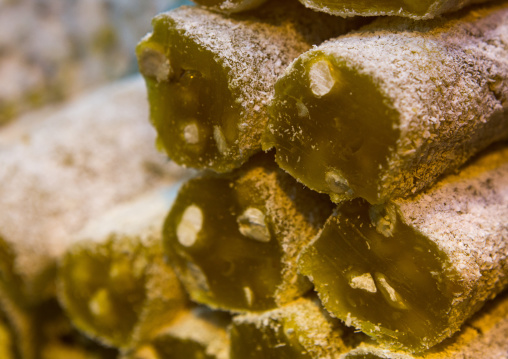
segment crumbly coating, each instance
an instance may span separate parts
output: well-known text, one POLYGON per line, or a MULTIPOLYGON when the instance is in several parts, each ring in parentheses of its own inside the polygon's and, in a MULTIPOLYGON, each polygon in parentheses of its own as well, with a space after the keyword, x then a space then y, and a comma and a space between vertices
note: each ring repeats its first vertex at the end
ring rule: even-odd
POLYGON ((179 188, 182 182, 178 181, 173 184, 165 183, 140 195, 133 199, 115 206, 110 210, 100 214, 100 216, 91 218, 79 232, 73 235, 76 242, 83 240, 90 240, 96 242, 104 242, 110 235, 139 237, 143 243, 147 243, 153 240, 154 238, 161 239, 161 230, 164 220, 174 201, 179 188))
POLYGON ((170 26, 204 50, 214 54, 215 61, 223 67, 229 81, 228 87, 236 101, 241 108, 238 126, 241 134, 238 140, 238 147, 248 149, 255 148, 260 149, 260 137, 267 121, 266 106, 272 97, 274 83, 291 61, 314 45, 345 32, 352 27, 353 21, 347 21, 309 11, 299 4, 294 5, 289 1, 278 1, 256 10, 256 17, 249 13, 229 17, 200 8, 184 6, 172 11, 158 15, 156 21, 166 20, 170 26), (314 25, 321 22, 321 26, 314 25))
POLYGON ((315 193, 297 182, 282 170, 267 170, 261 167, 255 167, 240 179, 237 183, 246 182, 253 183, 262 194, 265 205, 267 216, 272 219, 274 228, 282 249, 283 254, 281 260, 283 266, 282 281, 276 292, 276 304, 281 305, 287 303, 302 294, 302 288, 310 288, 308 281, 297 272, 297 258, 302 249, 317 233, 331 213, 332 205, 326 196, 315 193))
POLYGON ((3 130, 0 136, 0 181, 0 206, 2 213, 0 220, 0 231, 2 236, 13 248, 16 255, 14 268, 28 281, 26 285, 30 287, 38 274, 57 259, 76 238, 72 236, 81 229, 90 219, 160 183, 173 180, 182 171, 174 166, 168 166, 167 160, 154 150, 155 133, 147 121, 148 111, 143 81, 137 77, 104 88, 60 108, 43 110, 29 115, 3 130))
POLYGON ((411 226, 428 238, 448 259, 443 265, 443 271, 457 271, 466 290, 454 299, 454 308, 461 307, 459 314, 453 310, 450 314, 451 318, 457 317, 459 322, 476 311, 483 302, 491 298, 508 285, 508 146, 504 148, 493 150, 477 158, 466 166, 457 175, 449 175, 429 190, 412 198, 395 200, 394 203, 403 222, 411 226), (467 306, 463 305, 467 301, 467 306))
POLYGON ((138 322, 133 330, 132 339, 132 343, 140 343, 154 337, 156 333, 161 328, 175 320, 179 314, 190 306, 190 302, 187 294, 181 284, 177 276, 169 264, 164 259, 161 247, 162 243, 159 227, 158 236, 153 237, 154 244, 152 248, 155 248, 157 252, 154 256, 154 260, 149 266, 146 273, 148 278, 145 284, 146 298, 142 309, 139 315, 138 322))
POLYGON ((234 317, 233 322, 238 325, 245 324, 251 324, 255 325, 257 329, 263 332, 272 329, 276 331, 279 327, 283 326, 285 321, 290 321, 295 324, 295 331, 298 336, 300 343, 313 358, 328 359, 335 358, 349 347, 342 341, 343 327, 338 324, 335 319, 331 319, 319 304, 317 300, 302 297, 294 301, 279 308, 259 314, 250 313, 241 315, 234 317))
POLYGON ((358 31, 327 42, 304 55, 308 57, 317 52, 321 52, 342 62, 359 74, 368 76, 386 99, 386 105, 398 112, 398 118, 393 127, 401 132, 394 148, 390 148, 390 153, 385 166, 381 168, 379 191, 380 201, 417 192, 435 181, 439 175, 461 165, 475 153, 491 143, 508 137, 508 7, 507 3, 484 8, 460 12, 451 17, 424 22, 387 18, 380 19, 358 31))
POLYGON ((137 324, 133 327, 130 345, 149 339, 162 327, 173 320, 179 311, 188 305, 187 296, 173 270, 164 260, 162 252, 162 235, 161 230, 165 218, 175 198, 181 182, 169 186, 165 184, 143 194, 130 201, 122 203, 97 217, 92 217, 80 232, 74 235, 77 246, 71 246, 67 252, 78 251, 85 249, 93 251, 97 256, 102 249, 100 244, 112 239, 118 242, 128 238, 136 243, 140 242, 147 251, 144 255, 151 259, 145 270, 146 278, 145 288, 146 296, 144 304, 140 311, 137 324))

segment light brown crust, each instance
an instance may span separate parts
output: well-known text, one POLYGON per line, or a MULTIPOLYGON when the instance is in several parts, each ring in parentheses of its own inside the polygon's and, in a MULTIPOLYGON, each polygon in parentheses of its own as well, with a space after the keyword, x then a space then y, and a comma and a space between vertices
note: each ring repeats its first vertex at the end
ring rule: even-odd
POLYGON ((154 150, 155 133, 146 119, 148 114, 143 83, 139 77, 109 86, 60 108, 34 113, 6 128, 0 139, 0 183, 0 210, 0 232, 5 241, 11 245, 15 254, 15 267, 25 282, 28 292, 36 298, 39 294, 33 283, 68 247, 76 239, 72 236, 83 227, 87 221, 122 202, 126 201, 156 185, 173 179, 180 170, 167 166, 165 158, 154 150))
POLYGON ((358 31, 327 42, 304 54, 301 58, 310 59, 316 53, 322 53, 341 62, 359 74, 368 76, 386 100, 387 107, 393 109, 398 115, 392 126, 401 132, 394 148, 390 148, 386 165, 381 168, 378 189, 378 203, 399 196, 406 196, 419 191, 436 181, 437 177, 461 165, 475 153, 496 141, 508 138, 508 21, 508 4, 504 4, 465 11, 450 17, 424 22, 387 18, 380 19, 358 31))
POLYGON ((283 74, 285 68, 299 55, 332 36, 342 34, 355 27, 356 21, 348 21, 309 11, 299 4, 292 4, 292 0, 278 0, 256 10, 255 15, 250 13, 229 17, 200 8, 183 6, 172 11, 158 15, 156 21, 164 20, 184 37, 204 50, 213 54, 216 62, 223 68, 228 79, 228 87, 240 108, 240 118, 237 126, 241 134, 236 144, 242 151, 261 150, 260 138, 268 118, 266 107, 273 94, 273 88, 277 78, 283 74))
POLYGON ((433 243, 448 259, 443 265, 443 271, 457 273, 465 290, 454 299, 454 306, 449 315, 454 330, 458 329, 463 320, 475 312, 487 300, 491 298, 508 286, 508 205, 508 146, 503 148, 487 153, 471 162, 457 175, 449 175, 429 190, 413 198, 393 200, 403 222, 421 233, 433 243))

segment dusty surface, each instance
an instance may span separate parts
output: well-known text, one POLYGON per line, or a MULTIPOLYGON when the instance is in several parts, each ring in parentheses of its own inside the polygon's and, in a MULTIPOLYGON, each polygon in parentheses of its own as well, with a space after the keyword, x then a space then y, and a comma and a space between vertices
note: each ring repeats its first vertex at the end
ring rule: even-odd
POLYGON ((13 248, 16 255, 15 267, 27 279, 31 279, 63 253, 74 240, 72 235, 81 229, 91 218, 96 217, 113 207, 165 181, 172 181, 181 174, 181 170, 172 164, 154 149, 155 132, 147 120, 148 112, 145 89, 141 79, 137 77, 108 86, 64 106, 33 113, 4 129, 0 134, 0 212, 0 234, 13 248))

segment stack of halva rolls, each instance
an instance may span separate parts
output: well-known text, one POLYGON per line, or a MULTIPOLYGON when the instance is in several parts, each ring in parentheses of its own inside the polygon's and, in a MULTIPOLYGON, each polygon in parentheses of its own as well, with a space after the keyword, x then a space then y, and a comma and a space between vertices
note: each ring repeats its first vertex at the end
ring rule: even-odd
MULTIPOLYGON (((138 65, 146 83, 150 121, 157 132, 156 147, 172 160, 171 165, 135 141, 141 130, 124 142, 99 141, 108 158, 87 150, 76 129, 74 143, 81 148, 79 156, 71 151, 71 142, 51 142, 53 164, 32 159, 33 167, 62 165, 62 174, 74 178, 77 186, 68 196, 84 205, 69 209, 68 226, 80 221, 71 234, 57 232, 68 240, 58 251, 28 251, 15 241, 19 228, 1 236, 9 262, 0 271, 0 304, 22 309, 2 320, 11 336, 36 336, 39 329, 25 309, 42 305, 35 294, 44 291, 46 300, 55 296, 75 328, 72 337, 97 343, 94 358, 151 359, 245 359, 286 358, 323 359, 508 358, 508 60, 508 3, 504 1, 386 1, 382 3, 305 0, 200 0, 196 6, 184 6, 155 16, 152 30, 137 46, 138 65), (103 173, 110 175, 108 197, 94 199, 95 184, 103 173), (26 263, 37 257, 41 270, 26 263), (65 173, 78 162, 80 170, 65 173), (103 355, 103 346, 116 349, 103 355), (170 167, 174 163, 189 170, 170 167)), ((34 193, 35 201, 51 204, 50 193, 35 191, 42 183, 27 183, 25 193, 34 193)), ((117 103, 126 118, 134 116, 127 101, 117 103)), ((19 358, 39 358, 28 345, 19 358)), ((10 166, 29 177, 30 172, 12 160, 10 166)), ((29 205, 12 212, 21 218, 29 205)), ((15 189, 1 196, 13 196, 15 189)))
MULTIPOLYGON (((228 328, 231 358, 442 357, 471 357, 483 335, 465 340, 469 318, 479 318, 496 295, 500 304, 508 281, 508 150, 505 143, 508 136, 508 8, 506 3, 408 2, 382 4, 302 1, 310 10, 296 2, 200 1, 199 7, 184 7, 154 17, 152 30, 137 47, 139 68, 147 83, 151 122, 158 131, 157 146, 178 164, 202 171, 183 185, 165 221, 163 232, 164 253, 193 302, 234 315, 228 328)), ((508 356, 508 342, 502 341, 481 355, 508 356)))
POLYGON ((140 36, 150 29, 149 20, 154 13, 170 9, 182 4, 182 0, 161 0, 131 1, 103 0, 62 2, 58 0, 35 1, 29 0, 17 0, 15 1, 1 1, 0 6, 0 74, 0 127, 15 120, 26 113, 56 102, 61 103, 92 89, 134 72, 136 63, 133 50, 140 36))

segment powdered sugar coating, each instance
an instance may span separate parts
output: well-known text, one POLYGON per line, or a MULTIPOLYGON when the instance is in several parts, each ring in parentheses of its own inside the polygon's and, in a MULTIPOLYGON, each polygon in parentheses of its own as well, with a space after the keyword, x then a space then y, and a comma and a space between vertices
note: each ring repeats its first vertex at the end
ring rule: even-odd
MULTIPOLYGON (((270 347, 271 343, 272 345, 270 332, 280 333, 285 331, 287 336, 287 332, 288 326, 292 331, 289 336, 293 335, 298 338, 298 342, 303 348, 303 353, 313 358, 328 359, 337 358, 339 354, 347 350, 348 346, 344 341, 343 335, 344 326, 340 325, 337 320, 333 319, 323 310, 318 301, 308 298, 303 297, 279 308, 259 314, 258 313, 239 315, 233 318, 233 326, 252 325, 264 335, 262 336, 268 338, 266 343, 262 342, 258 344, 269 349, 275 349, 270 347)), ((242 345, 241 340, 237 345, 242 345)), ((245 338, 242 340, 248 340, 251 338, 245 338)))
MULTIPOLYGON (((83 240, 72 245, 60 260, 57 279, 58 299, 69 318, 77 328, 88 336, 106 345, 121 348, 132 348, 175 319, 188 305, 187 296, 170 266, 163 259, 162 251, 161 232, 153 230, 153 222, 148 218, 138 236, 134 234, 126 235, 120 233, 122 228, 97 242, 83 240), (105 319, 115 317, 115 323, 120 329, 115 331, 101 325, 105 319), (97 293, 101 293, 106 300, 97 300, 97 293), (130 319, 122 320, 126 313, 130 313, 130 319), (100 275, 95 274, 100 267, 100 275)), ((116 226, 121 226, 121 222, 116 222, 116 226)))
POLYGON ((267 217, 281 247, 282 251, 281 261, 282 265, 282 280, 275 294, 275 301, 279 306, 287 303, 301 295, 311 287, 308 282, 297 270, 297 258, 301 251, 317 233, 331 213, 333 205, 329 202, 327 197, 316 193, 302 186, 282 170, 267 166, 256 166, 244 174, 236 183, 250 187, 254 193, 260 193, 263 199, 267 217))
POLYGON ((0 235, 14 248, 16 268, 26 281, 28 293, 36 289, 31 287, 45 268, 54 264, 54 260, 62 255, 71 243, 76 239, 73 235, 90 220, 122 202, 129 200, 152 187, 180 176, 181 170, 167 165, 165 158, 153 149, 155 133, 146 120, 148 114, 143 83, 140 77, 111 85, 60 108, 44 110, 30 115, 3 130, 0 139, 0 178, 2 185, 0 189, 0 207, 2 211, 0 218, 0 235))
POLYGON ((449 316, 453 321, 455 317, 460 321, 475 312, 484 301, 493 297, 508 285, 508 146, 499 150, 488 153, 466 166, 459 174, 448 176, 431 189, 413 198, 396 200, 393 202, 402 221, 424 235, 430 241, 435 244, 447 259, 443 264, 443 272, 457 272, 464 289, 454 300, 454 306, 449 316))
MULTIPOLYGON (((348 21, 313 12, 292 0, 267 4, 254 12, 229 17, 200 8, 192 7, 183 7, 157 16, 153 22, 167 22, 167 26, 177 31, 180 36, 204 51, 213 55, 214 60, 223 70, 228 81, 227 87, 239 108, 238 115, 234 116, 237 122, 238 134, 234 147, 238 149, 235 154, 228 154, 237 162, 239 157, 244 161, 251 155, 261 149, 260 140, 267 121, 266 107, 272 96, 274 83, 291 61, 305 51, 331 37, 344 33, 355 25, 358 21, 348 21)), ((224 88, 224 84, 217 84, 216 88, 224 88)))
POLYGON ((459 166, 475 153, 495 141, 508 137, 508 5, 501 5, 457 14, 453 17, 425 22, 396 19, 381 19, 357 32, 327 42, 302 56, 309 59, 316 53, 322 53, 362 75, 368 76, 386 99, 385 104, 399 114, 392 127, 400 131, 400 135, 381 170, 378 191, 379 203, 391 197, 404 196, 418 191, 432 183, 441 174, 459 166))
POLYGON ((164 220, 174 201, 181 182, 178 182, 170 186, 166 183, 149 190, 126 202, 122 202, 106 212, 101 213, 100 216, 93 217, 83 226, 79 232, 73 235, 77 239, 74 241, 90 240, 96 242, 102 242, 112 235, 131 237, 138 237, 141 242, 145 242, 154 237, 160 238, 160 233, 164 220))

